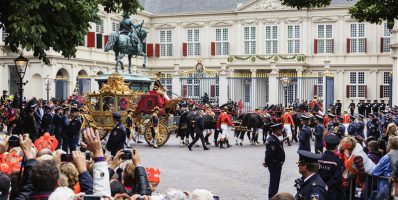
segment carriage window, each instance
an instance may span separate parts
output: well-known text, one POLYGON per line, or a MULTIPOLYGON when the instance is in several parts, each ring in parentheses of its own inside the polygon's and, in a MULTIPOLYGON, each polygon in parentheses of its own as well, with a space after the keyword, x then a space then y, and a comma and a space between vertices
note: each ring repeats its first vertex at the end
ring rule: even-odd
POLYGON ((124 111, 128 110, 129 106, 129 101, 128 97, 118 97, 118 111, 124 111))
POLYGON ((100 111, 100 101, 99 97, 92 97, 90 100, 90 106, 91 110, 96 111, 100 111))
POLYGON ((115 101, 114 103, 114 97, 110 96, 107 96, 103 97, 103 111, 112 111, 116 110, 114 108, 115 101))

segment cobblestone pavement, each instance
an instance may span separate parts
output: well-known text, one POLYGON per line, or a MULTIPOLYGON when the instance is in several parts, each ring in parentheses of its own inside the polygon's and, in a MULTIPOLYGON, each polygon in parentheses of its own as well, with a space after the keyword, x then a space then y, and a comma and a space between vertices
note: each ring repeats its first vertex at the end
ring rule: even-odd
MULTIPOLYGON (((200 147, 193 148, 192 152, 185 148, 179 147, 179 141, 173 134, 166 145, 158 149, 149 148, 147 144, 133 144, 134 148, 138 149, 141 154, 141 159, 144 166, 158 168, 162 171, 160 176, 161 182, 157 188, 159 192, 163 192, 170 188, 176 188, 185 191, 191 191, 195 189, 206 189, 211 191, 216 195, 220 196, 220 199, 229 200, 268 199, 269 171, 261 165, 264 159, 265 145, 254 146, 249 144, 247 140, 244 146, 234 146, 228 149, 222 149, 211 146, 210 151, 205 151, 200 147)), ((298 146, 296 143, 289 147, 285 144, 286 161, 283 167, 279 192, 289 192, 295 196, 294 180, 300 176, 297 166, 298 154, 296 153, 298 146)))

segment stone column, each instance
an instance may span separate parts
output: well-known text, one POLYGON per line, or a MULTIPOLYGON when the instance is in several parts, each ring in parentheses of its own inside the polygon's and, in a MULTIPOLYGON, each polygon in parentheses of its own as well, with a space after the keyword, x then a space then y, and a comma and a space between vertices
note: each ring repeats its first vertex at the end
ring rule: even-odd
POLYGON ((279 70, 277 69, 276 68, 276 62, 270 62, 272 71, 269 75, 269 103, 270 105, 275 104, 275 105, 278 104, 279 92, 279 82, 278 78, 279 74, 279 70))
POLYGON ((172 73, 172 88, 173 98, 175 98, 181 96, 181 86, 180 77, 179 68, 179 64, 174 64, 174 73, 172 73))
MULTIPOLYGON (((302 68, 298 68, 297 70, 296 68, 297 78, 297 97, 295 98, 298 98, 300 102, 303 100, 304 100, 303 95, 302 82, 303 84, 303 70, 302 68)), ((293 101, 295 100, 294 98, 293 101)))
POLYGON ((221 66, 222 70, 219 74, 219 105, 221 105, 228 102, 228 79, 227 79, 229 75, 225 69, 226 69, 226 63, 221 63, 221 66))
POLYGON ((251 110, 254 110, 257 106, 257 98, 262 98, 257 95, 257 82, 256 69, 251 69, 251 93, 250 100, 251 106, 251 110))
POLYGON ((390 106, 397 105, 398 105, 398 20, 395 20, 395 25, 392 31, 391 44, 391 51, 392 49, 391 55, 393 59, 392 77, 392 105, 390 106))

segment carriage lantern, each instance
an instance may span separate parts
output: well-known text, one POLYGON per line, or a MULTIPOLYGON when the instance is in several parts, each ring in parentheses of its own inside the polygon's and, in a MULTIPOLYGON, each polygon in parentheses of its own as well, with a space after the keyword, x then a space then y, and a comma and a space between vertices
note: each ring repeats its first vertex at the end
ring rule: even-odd
POLYGON ((291 83, 291 79, 286 76, 280 79, 282 86, 284 90, 285 100, 285 107, 287 107, 287 90, 291 83))

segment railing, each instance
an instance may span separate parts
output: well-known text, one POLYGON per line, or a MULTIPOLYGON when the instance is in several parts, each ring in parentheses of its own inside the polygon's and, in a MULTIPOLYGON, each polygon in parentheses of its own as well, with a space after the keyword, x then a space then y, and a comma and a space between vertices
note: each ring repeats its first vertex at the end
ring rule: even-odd
POLYGON ((230 55, 226 60, 230 63, 268 63, 272 62, 285 63, 305 63, 306 57, 304 54, 272 54, 268 55, 230 55))
POLYGON ((393 197, 391 192, 392 190, 392 184, 390 181, 390 177, 379 176, 375 176, 367 174, 364 179, 364 185, 363 187, 359 187, 357 183, 357 176, 353 176, 348 179, 347 181, 349 184, 349 191, 345 190, 344 193, 345 197, 347 197, 343 199, 352 200, 360 199, 369 200, 391 200, 395 198, 393 197))

